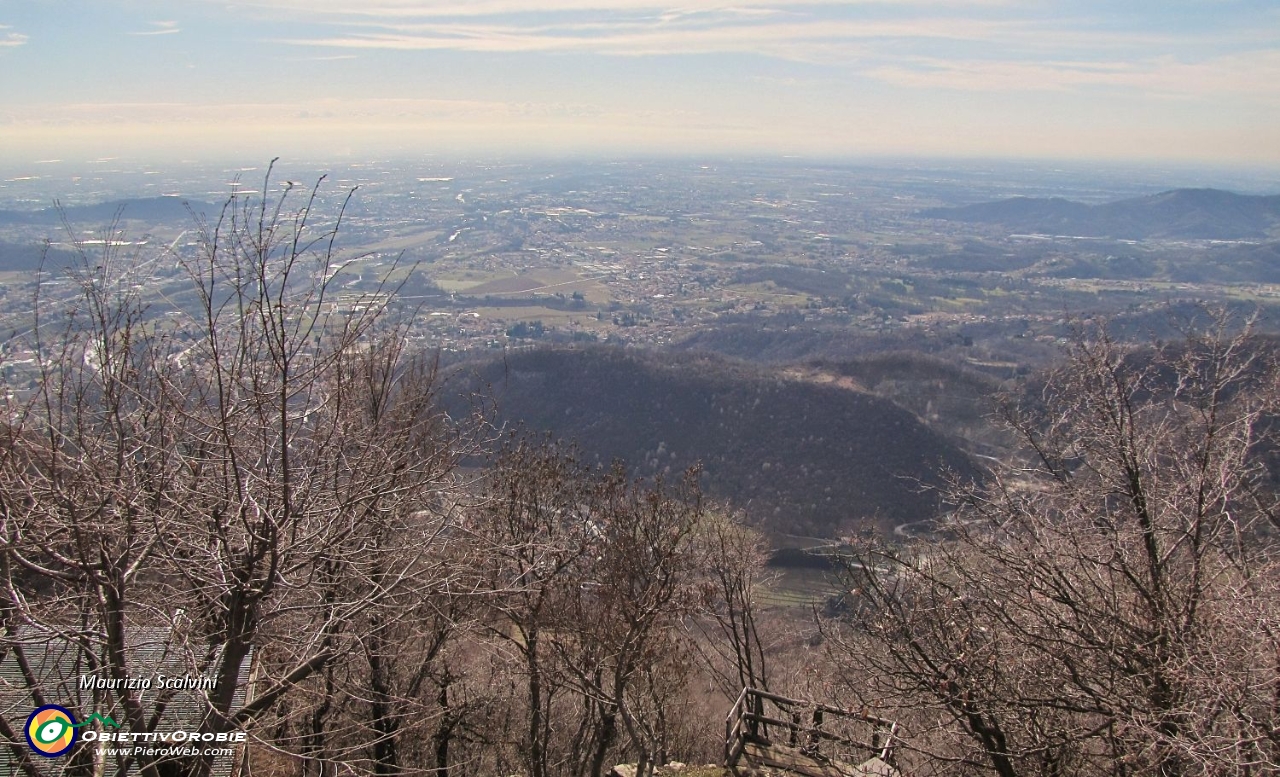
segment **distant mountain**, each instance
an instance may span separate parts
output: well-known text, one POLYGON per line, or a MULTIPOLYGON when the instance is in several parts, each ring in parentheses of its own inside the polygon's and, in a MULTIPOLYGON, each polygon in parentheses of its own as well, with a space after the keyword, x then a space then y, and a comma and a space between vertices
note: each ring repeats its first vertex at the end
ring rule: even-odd
POLYGON ((945 468, 967 477, 977 476, 977 469, 962 451, 907 410, 871 394, 834 385, 784 378, 774 371, 706 355, 641 352, 604 347, 580 349, 543 349, 514 352, 501 359, 465 366, 456 386, 489 392, 496 398, 500 422, 519 423, 577 442, 588 460, 624 459, 636 475, 677 474, 698 460, 705 464, 704 488, 710 495, 740 507, 772 529, 829 535, 838 529, 859 526, 889 530, 894 524, 930 518, 937 510, 937 498, 923 487, 941 485, 945 468))
MULTIPOLYGON (((163 223, 191 219, 191 210, 197 214, 215 215, 221 208, 207 203, 176 197, 158 197, 129 199, 82 206, 66 206, 62 210, 69 222, 76 223, 94 223, 106 225, 119 215, 121 219, 163 223)), ((0 210, 0 224, 60 224, 63 216, 56 207, 33 211, 0 210)))
POLYGON ((48 247, 38 244, 28 244, 0 241, 0 271, 11 272, 32 272, 41 269, 52 272, 75 266, 78 257, 74 252, 48 247))
POLYGON ((921 212, 925 217, 967 222, 1001 225, 1014 232, 1128 239, 1158 238, 1231 240, 1264 238, 1280 227, 1280 195, 1268 196, 1243 195, 1217 189, 1179 189, 1158 194, 1092 206, 1059 198, 1033 198, 1021 197, 954 208, 937 208, 921 212))

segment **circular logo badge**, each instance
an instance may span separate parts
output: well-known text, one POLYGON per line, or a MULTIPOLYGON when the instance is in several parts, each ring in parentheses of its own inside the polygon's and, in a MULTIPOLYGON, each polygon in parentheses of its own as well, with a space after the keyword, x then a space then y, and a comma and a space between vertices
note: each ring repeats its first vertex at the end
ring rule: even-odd
POLYGON ((60 756, 68 752, 74 744, 77 736, 76 722, 69 710, 57 705, 45 705, 32 712, 28 719, 25 729, 26 738, 33 751, 42 756, 51 758, 60 756))

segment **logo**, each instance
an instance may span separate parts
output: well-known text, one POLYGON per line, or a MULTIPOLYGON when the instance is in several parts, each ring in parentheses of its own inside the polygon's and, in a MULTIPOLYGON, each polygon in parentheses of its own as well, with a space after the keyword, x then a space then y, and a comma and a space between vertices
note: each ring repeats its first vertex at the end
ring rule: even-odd
POLYGON ((94 722, 99 722, 105 727, 120 728, 120 724, 116 723, 111 717, 101 715, 96 712, 90 714, 84 721, 77 723, 70 711, 58 705, 46 705, 37 709, 29 716, 25 730, 26 737, 29 744, 36 753, 46 757, 53 758, 65 754, 75 743, 79 729, 89 725, 94 722))
POLYGON ((33 751, 42 756, 52 758, 60 756, 68 752, 75 744, 77 732, 77 724, 71 713, 66 709, 57 705, 45 705, 32 712, 28 719, 25 729, 26 738, 33 751))

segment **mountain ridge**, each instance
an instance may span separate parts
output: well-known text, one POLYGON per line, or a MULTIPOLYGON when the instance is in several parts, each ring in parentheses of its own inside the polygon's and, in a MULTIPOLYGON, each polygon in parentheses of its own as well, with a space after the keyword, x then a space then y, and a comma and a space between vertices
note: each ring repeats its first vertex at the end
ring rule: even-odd
POLYGON ((65 213, 66 220, 73 223, 95 221, 107 223, 117 219, 162 222, 191 218, 191 213, 215 215, 221 207, 183 197, 165 196, 116 200, 86 205, 62 206, 30 211, 0 210, 0 224, 61 224, 65 213))
POLYGON ((1018 197, 957 207, 935 208, 921 211, 923 217, 971 223, 997 224, 1019 232, 1125 239, 1157 238, 1223 240, 1264 239, 1280 228, 1280 195, 1247 195, 1214 188, 1182 188, 1145 196, 1092 205, 1057 197, 1046 198, 1018 197))

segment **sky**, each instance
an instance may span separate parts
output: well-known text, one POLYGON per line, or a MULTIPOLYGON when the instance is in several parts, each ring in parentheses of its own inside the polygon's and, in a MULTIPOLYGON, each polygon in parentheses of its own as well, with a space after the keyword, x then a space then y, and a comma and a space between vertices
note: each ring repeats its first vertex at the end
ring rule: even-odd
POLYGON ((0 0, 0 161, 15 164, 121 156, 166 159, 330 158, 438 154, 532 154, 562 156, 737 154, 846 158, 891 156, 1120 160, 1280 168, 1280 4, 1273 0, 913 0, 836 2, 783 0, 247 0, 0 0))

